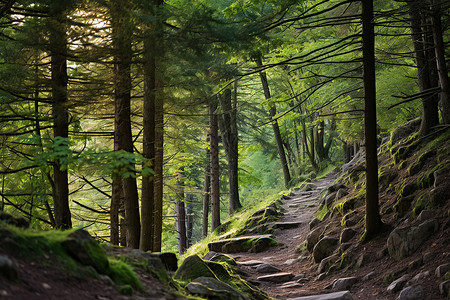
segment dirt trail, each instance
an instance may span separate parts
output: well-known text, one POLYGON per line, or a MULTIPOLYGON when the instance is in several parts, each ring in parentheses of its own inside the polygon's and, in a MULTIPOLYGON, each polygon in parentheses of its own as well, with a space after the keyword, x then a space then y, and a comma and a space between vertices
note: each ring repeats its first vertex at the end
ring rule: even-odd
POLYGON ((240 268, 247 280, 256 284, 270 296, 276 299, 286 299, 309 294, 313 291, 319 291, 323 289, 323 282, 314 282, 317 275, 317 265, 313 263, 308 259, 299 257, 298 247, 300 247, 309 232, 309 222, 313 219, 319 204, 319 196, 322 191, 333 183, 336 178, 332 176, 328 176, 314 181, 315 187, 313 190, 304 192, 298 191, 293 192, 287 199, 283 201, 282 207, 285 211, 284 215, 276 222, 299 222, 300 226, 290 229, 277 229, 273 234, 274 239, 283 244, 282 246, 272 247, 263 252, 257 253, 240 253, 233 255, 237 262, 241 264, 241 268, 240 268), (257 260, 274 266, 278 268, 283 272, 291 273, 294 277, 286 282, 275 283, 273 282, 262 282, 256 278, 267 274, 257 272, 253 266, 246 266, 242 264, 252 260, 257 260))

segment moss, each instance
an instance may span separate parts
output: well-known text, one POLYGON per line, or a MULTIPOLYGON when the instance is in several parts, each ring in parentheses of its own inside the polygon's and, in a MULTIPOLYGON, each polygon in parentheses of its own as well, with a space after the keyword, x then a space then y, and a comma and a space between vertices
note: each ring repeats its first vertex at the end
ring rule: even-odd
POLYGON ((228 282, 231 278, 230 272, 231 273, 232 271, 227 264, 217 262, 209 261, 204 261, 207 265, 213 272, 220 281, 228 282))
POLYGON ((315 216, 315 217, 321 221, 323 221, 323 220, 328 212, 328 208, 327 205, 321 205, 318 210, 315 216))
POLYGON ((450 280, 450 271, 447 271, 444 276, 444 280, 447 281, 445 280, 450 280))
POLYGON ((383 282, 386 284, 391 284, 395 279, 395 275, 392 273, 388 273, 383 276, 383 282))
POLYGON ((120 287, 118 291, 121 295, 132 296, 133 294, 133 289, 131 285, 124 285, 120 287))
POLYGON ((128 264, 121 260, 113 259, 109 259, 109 264, 110 268, 109 275, 114 282, 119 285, 129 285, 135 289, 139 290, 143 290, 142 284, 140 282, 137 276, 132 269, 128 264))
POLYGON ((419 172, 423 167, 428 159, 435 156, 437 154, 435 150, 431 150, 420 154, 410 166, 408 169, 408 175, 411 176, 419 172))
POLYGON ((402 181, 403 182, 399 182, 395 187, 395 190, 399 198, 408 196, 412 194, 416 191, 417 187, 416 183, 412 182, 402 181))
POLYGON ((340 258, 338 268, 341 269, 342 269, 350 264, 354 260, 345 252, 343 253, 342 253, 340 258))
POLYGON ((364 199, 363 196, 355 196, 355 197, 344 199, 333 206, 333 211, 337 211, 341 216, 343 216, 347 213, 353 210, 356 206, 358 202, 360 202, 361 199, 364 199))
POLYGON ((268 237, 261 237, 259 238, 253 238, 248 240, 243 243, 243 248, 253 252, 260 252, 265 249, 276 246, 280 245, 277 241, 272 238, 268 237))

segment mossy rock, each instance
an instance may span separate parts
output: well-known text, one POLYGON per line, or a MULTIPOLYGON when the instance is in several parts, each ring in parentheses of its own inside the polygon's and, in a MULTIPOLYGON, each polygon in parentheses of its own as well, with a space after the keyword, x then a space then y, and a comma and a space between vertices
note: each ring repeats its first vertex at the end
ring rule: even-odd
POLYGON ((210 277, 217 278, 213 271, 209 267, 207 263, 195 254, 188 257, 184 260, 182 264, 175 273, 173 277, 174 279, 185 282, 194 280, 199 277, 210 277))
POLYGON ((397 201, 393 206, 393 211, 401 215, 409 211, 411 207, 411 205, 414 200, 415 196, 413 195, 409 195, 405 197, 399 197, 398 196, 397 201))
POLYGON ((246 300, 243 296, 231 286, 214 278, 208 277, 199 277, 187 285, 186 289, 189 293, 210 299, 221 300, 246 300))
POLYGON ((361 198, 360 196, 356 196, 348 199, 344 199, 344 200, 339 202, 334 205, 333 210, 339 212, 339 214, 343 216, 347 213, 355 209, 356 205, 360 202, 361 198))
POLYGON ((421 154, 422 155, 419 155, 417 159, 412 163, 408 169, 408 175, 411 176, 412 176, 418 173, 423 167, 428 159, 433 157, 437 154, 435 150, 431 150, 421 154))
POLYGON ((217 262, 209 261, 205 261, 205 262, 207 265, 216 276, 217 278, 218 279, 222 281, 227 282, 231 280, 231 274, 230 276, 231 269, 228 268, 227 269, 226 264, 217 262))
POLYGON ((65 240, 61 244, 64 250, 77 261, 85 265, 91 266, 95 268, 99 273, 104 274, 108 274, 109 270, 109 263, 105 253, 102 247, 91 236, 87 231, 80 229, 69 234, 65 240))
POLYGON ((251 245, 250 250, 249 248, 248 252, 257 253, 262 252, 268 249, 268 248, 280 245, 277 241, 272 238, 268 237, 262 237, 264 238, 260 238, 253 240, 250 241, 251 245))
POLYGON ((395 190, 399 197, 405 197, 410 195, 414 193, 417 189, 417 184, 414 182, 408 182, 405 181, 398 183, 395 188, 395 190))

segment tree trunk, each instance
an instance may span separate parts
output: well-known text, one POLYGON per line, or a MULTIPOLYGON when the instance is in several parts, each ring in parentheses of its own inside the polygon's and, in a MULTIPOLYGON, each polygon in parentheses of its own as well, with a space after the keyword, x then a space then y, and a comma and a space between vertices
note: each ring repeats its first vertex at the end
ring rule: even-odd
POLYGON ((177 188, 176 213, 177 219, 176 223, 178 240, 178 244, 179 254, 182 255, 187 248, 186 220, 186 216, 184 198, 184 190, 182 174, 183 169, 178 173, 176 182, 177 188))
POLYGON ((228 165, 229 200, 229 214, 231 214, 242 207, 239 198, 238 168, 238 136, 236 120, 236 109, 233 108, 232 103, 232 95, 231 90, 227 89, 223 93, 219 98, 220 103, 223 112, 221 118, 219 118, 219 124, 222 135, 222 139, 227 157, 228 165))
MULTIPOLYGON (((272 105, 269 111, 272 121, 272 125, 279 155, 283 172, 285 184, 285 188, 289 188, 291 180, 290 172, 288 165, 281 135, 277 119, 274 119, 277 113, 275 105, 272 105)), ((271 97, 266 74, 264 71, 259 72, 259 73, 264 93, 265 99, 269 101, 271 97)), ((258 67, 262 67, 262 62, 261 57, 258 56, 256 59, 256 63, 258 67)))
POLYGON ((185 199, 186 215, 186 248, 189 248, 192 244, 193 224, 194 213, 193 208, 194 194, 190 193, 186 193, 185 199))
MULTIPOLYGON (((143 115, 143 155, 146 160, 145 167, 149 167, 154 168, 155 158, 155 130, 156 126, 155 113, 156 83, 156 42, 148 29, 144 41, 144 92, 143 115)), ((141 226, 140 249, 143 251, 153 250, 154 225, 154 175, 147 176, 143 176, 142 181, 141 210, 141 226)))
POLYGON ((209 105, 210 131, 210 160, 211 172, 210 170, 211 178, 211 233, 220 225, 220 197, 219 166, 218 131, 218 125, 217 116, 215 113, 217 106, 216 99, 212 99, 209 105))
MULTIPOLYGON (((56 138, 62 138, 61 144, 69 151, 68 146, 68 129, 69 125, 68 116, 68 102, 67 87, 68 83, 67 68, 67 37, 66 30, 67 24, 66 13, 62 1, 52 1, 50 8, 51 21, 50 36, 51 77, 52 102, 53 132, 56 144, 56 138)), ((54 195, 54 211, 56 228, 61 229, 72 228, 71 215, 69 207, 69 192, 67 167, 63 166, 60 160, 56 159, 53 166, 54 195)))
MULTIPOLYGON (((206 158, 205 177, 204 181, 203 200, 202 226, 202 237, 205 238, 208 234, 208 219, 210 200, 210 178, 211 180, 210 171, 210 151, 208 148, 206 151, 206 158)), ((209 136, 208 139, 209 141, 209 136)))
POLYGON ((116 179, 113 179, 112 186, 112 193, 110 209, 110 243, 113 245, 119 245, 120 238, 119 229, 119 213, 122 200, 123 202, 122 192, 122 188, 121 179, 120 178, 116 179))
POLYGON ((444 124, 450 124, 450 83, 446 61, 445 54, 445 45, 443 39, 443 34, 441 20, 441 9, 440 0, 432 0, 432 14, 431 19, 435 52, 438 72, 440 85, 441 89, 440 98, 440 104, 442 108, 441 113, 444 124))
MULTIPOLYGON (((129 5, 128 1, 117 0, 112 2, 111 13, 112 35, 115 61, 114 72, 115 98, 115 138, 117 138, 119 150, 123 150, 130 153, 133 153, 133 144, 131 126, 131 75, 130 71, 132 58, 131 37, 131 33, 129 27, 129 5)), ((122 177, 123 192, 125 205, 125 219, 127 230, 126 234, 127 242, 127 246, 131 248, 139 248, 140 229, 139 203, 136 180, 133 176, 122 177)), ((128 170, 133 170, 134 166, 130 165, 128 170)))
POLYGON ((377 133, 376 110, 376 93, 375 70, 375 55, 374 51, 375 39, 373 19, 373 0, 362 1, 363 45, 363 71, 364 93, 364 100, 365 104, 364 115, 366 159, 366 237, 371 237, 380 231, 382 223, 379 213, 378 194, 378 174, 377 151, 377 133))
MULTIPOLYGON (((418 76, 418 81, 419 89, 421 93, 428 91, 435 86, 430 77, 431 70, 430 69, 430 63, 427 53, 427 48, 425 44, 427 39, 426 34, 422 31, 423 16, 421 16, 421 0, 413 0, 407 2, 409 8, 411 32, 416 59, 416 63, 418 71, 417 78, 418 76)), ((434 94, 430 95, 424 95, 422 98, 422 121, 420 129, 420 134, 425 135, 429 133, 432 127, 438 125, 439 120, 438 115, 438 100, 437 95, 434 94)))
POLYGON ((164 141, 164 103, 162 97, 157 97, 155 109, 156 113, 156 133, 155 149, 154 180, 155 189, 154 204, 154 221, 155 225, 154 230, 154 246, 153 248, 155 252, 161 252, 162 236, 163 210, 163 184, 164 146, 163 147, 164 141))

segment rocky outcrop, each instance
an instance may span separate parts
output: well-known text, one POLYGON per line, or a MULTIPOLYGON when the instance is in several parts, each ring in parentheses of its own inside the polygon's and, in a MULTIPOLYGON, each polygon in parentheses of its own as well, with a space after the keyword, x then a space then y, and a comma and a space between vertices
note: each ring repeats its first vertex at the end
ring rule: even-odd
POLYGON ((397 260, 400 260, 409 256, 415 252, 438 228, 439 226, 437 221, 433 219, 424 222, 418 226, 415 226, 403 228, 397 228, 393 230, 389 236, 387 241, 387 245, 390 256, 397 260))

